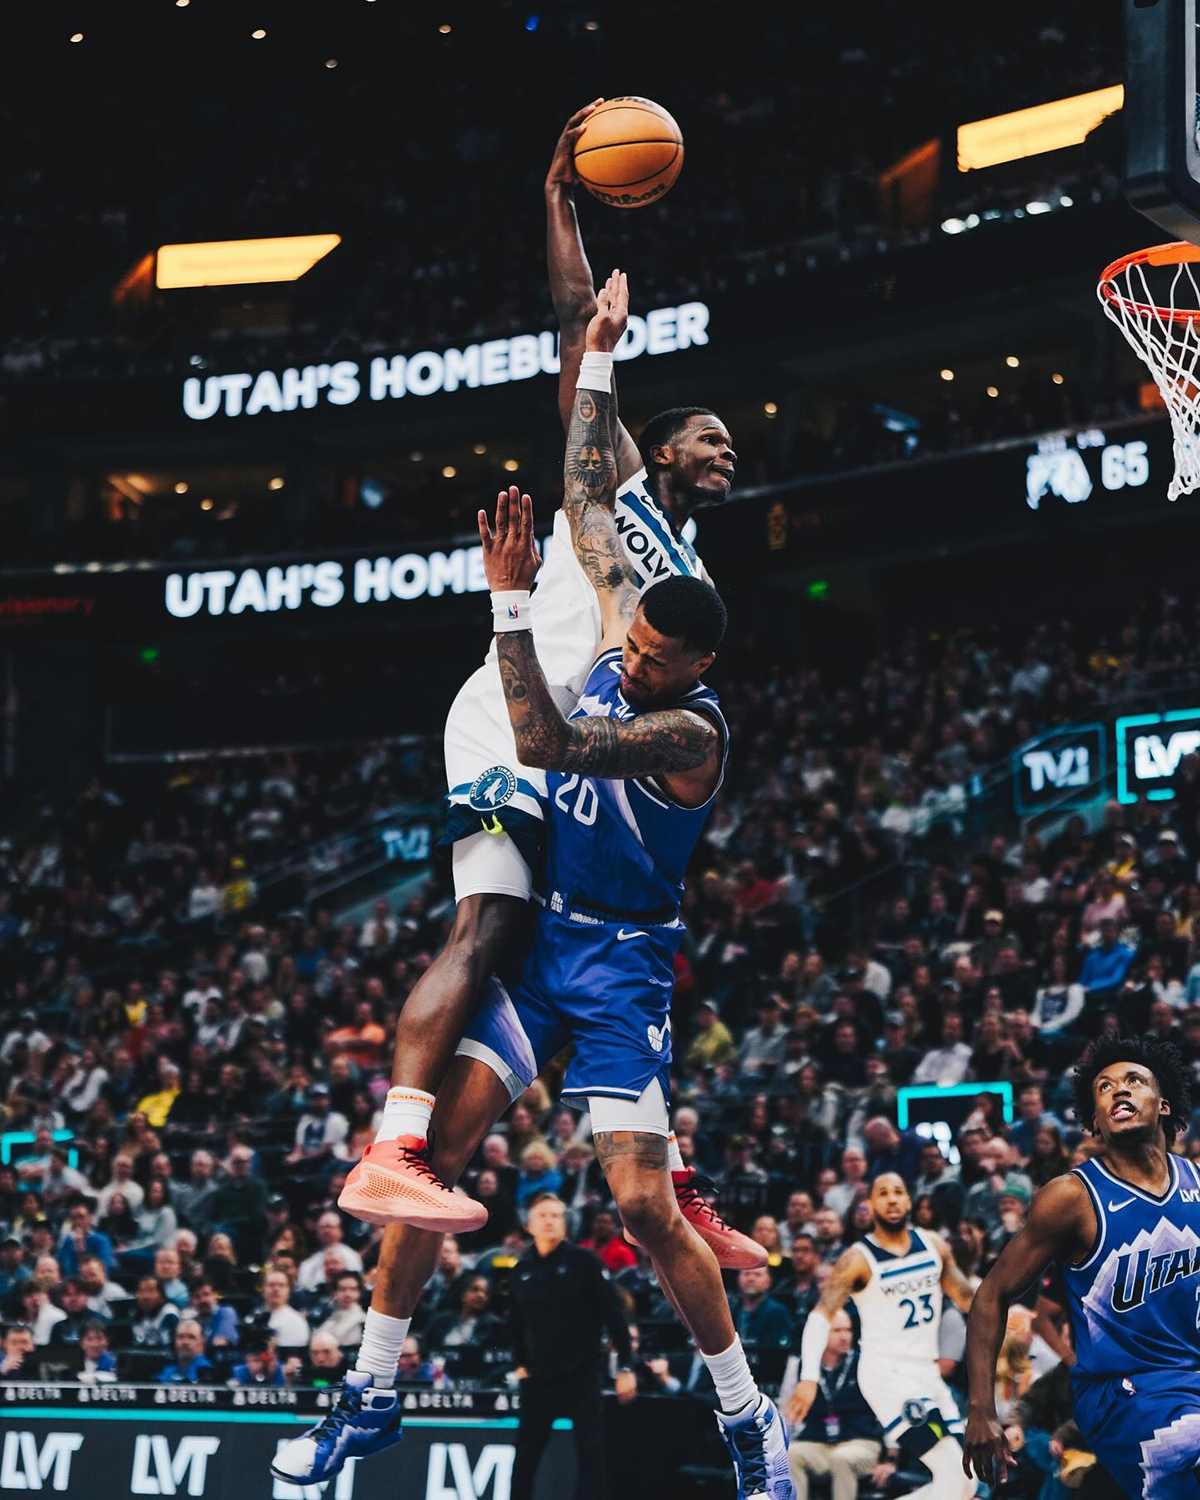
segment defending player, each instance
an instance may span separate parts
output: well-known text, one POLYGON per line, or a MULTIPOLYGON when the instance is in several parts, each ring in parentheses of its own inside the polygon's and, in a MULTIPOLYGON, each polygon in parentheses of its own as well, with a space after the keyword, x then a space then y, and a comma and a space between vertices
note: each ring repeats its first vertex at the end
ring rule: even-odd
POLYGON ((965 1500, 975 1492, 973 1482, 964 1478, 959 1440, 963 1429, 956 1402, 937 1369, 938 1333, 945 1295, 966 1313, 972 1304, 972 1289, 956 1266, 944 1241, 935 1232, 910 1228, 911 1199, 901 1176, 884 1172, 872 1182, 870 1200, 875 1222, 873 1232, 841 1255, 823 1295, 804 1326, 801 1350, 801 1377, 786 1415, 794 1424, 805 1420, 817 1392, 821 1358, 827 1343, 832 1319, 852 1296, 861 1321, 860 1390, 881 1424, 888 1447, 899 1446, 930 1470, 932 1483, 910 1493, 910 1500, 965 1500))
POLYGON ((1054 1261, 1059 1262, 1070 1308, 1076 1358, 1071 1374, 1077 1423, 1100 1463, 1128 1495, 1165 1500, 1200 1495, 1200 1171, 1191 1161, 1171 1154, 1172 1143, 1187 1128, 1191 1109, 1183 1060, 1173 1044, 1139 1037, 1103 1039, 1093 1044, 1075 1073, 1076 1113, 1102 1141, 1101 1153, 1042 1187, 1033 1201, 1026 1225, 1007 1245, 976 1293, 966 1335, 970 1398, 963 1467, 993 1484, 1001 1480, 1011 1459, 994 1404, 994 1373, 1010 1303, 1054 1261))
MULTIPOLYGON (((510 992, 494 979, 437 1101, 434 1167, 452 1181, 488 1128, 568 1040, 576 1044, 563 1095, 587 1100, 598 1155, 619 1210, 654 1259, 661 1282, 682 1313, 712 1374, 720 1406, 718 1422, 737 1469, 741 1500, 794 1500, 785 1430, 775 1408, 758 1390, 733 1326, 715 1255, 682 1216, 672 1188, 667 1145, 673 960, 684 932, 678 913, 684 869, 723 776, 728 736, 716 697, 700 680, 724 632, 724 608, 711 586, 697 579, 668 579, 640 596, 614 524, 615 404, 610 392, 611 351, 624 326, 628 291, 614 273, 589 330, 594 349, 584 361, 567 448, 566 497, 575 548, 602 601, 603 646, 572 719, 564 719, 554 702, 528 627, 529 590, 538 566, 530 501, 513 491, 498 498, 495 533, 480 518, 506 701, 524 761, 547 769, 550 797, 547 899, 524 970, 510 992)), ((272 1468, 277 1477, 305 1484, 327 1480, 350 1458, 380 1451, 401 1438, 399 1402, 393 1389, 398 1351, 415 1304, 435 1261, 440 1236, 393 1224, 387 1234, 360 1354, 333 1414, 281 1450, 272 1468)))
MULTIPOLYGON (((527 909, 543 828, 546 781, 544 770, 520 762, 501 688, 495 645, 484 664, 463 685, 447 717, 445 742, 456 915, 448 943, 408 996, 398 1021, 390 1089, 376 1141, 352 1174, 338 1202, 346 1211, 374 1223, 402 1222, 436 1230, 471 1230, 487 1219, 482 1206, 451 1191, 431 1168, 425 1150, 434 1097, 488 977, 518 957, 528 934, 527 909)), ((703 577, 704 568, 680 529, 697 506, 724 502, 730 492, 736 459, 727 430, 715 415, 700 408, 678 408, 651 419, 642 436, 643 455, 618 421, 616 525, 639 586, 671 576, 703 577)), ((555 517, 554 540, 532 601, 532 623, 538 654, 561 710, 572 710, 600 647, 601 621, 596 594, 574 554, 568 520, 561 509, 555 517)), ((560 406, 565 426, 570 417, 586 328, 598 306, 574 211, 572 148, 594 103, 572 116, 560 136, 546 183, 549 270, 552 296, 561 327, 560 406)), ((701 1197, 672 1140, 672 1168, 682 1211, 728 1269, 765 1264, 766 1251, 723 1221, 701 1197)))

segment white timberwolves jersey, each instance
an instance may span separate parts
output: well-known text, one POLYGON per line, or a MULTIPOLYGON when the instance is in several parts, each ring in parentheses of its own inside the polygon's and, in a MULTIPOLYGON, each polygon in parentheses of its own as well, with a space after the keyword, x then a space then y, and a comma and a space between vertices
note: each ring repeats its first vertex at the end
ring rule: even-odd
POLYGON ((910 1252, 898 1256, 879 1247, 868 1236, 857 1244, 870 1268, 870 1278, 865 1288, 853 1294, 861 1323, 861 1366, 875 1369, 898 1362, 936 1362, 938 1355, 938 1336, 943 1304, 941 1281, 943 1266, 940 1254, 923 1239, 919 1231, 910 1230, 910 1252))
MULTIPOLYGON (((532 621, 535 649, 549 683, 566 685, 578 697, 597 657, 602 636, 599 607, 595 592, 576 559, 565 512, 556 512, 552 537, 532 598, 532 621)), ((694 521, 689 520, 678 537, 646 485, 646 471, 642 469, 622 486, 615 499, 615 522, 627 555, 643 587, 672 575, 703 577, 703 566, 690 542, 695 533, 694 521)), ((494 641, 487 660, 496 658, 494 641)))

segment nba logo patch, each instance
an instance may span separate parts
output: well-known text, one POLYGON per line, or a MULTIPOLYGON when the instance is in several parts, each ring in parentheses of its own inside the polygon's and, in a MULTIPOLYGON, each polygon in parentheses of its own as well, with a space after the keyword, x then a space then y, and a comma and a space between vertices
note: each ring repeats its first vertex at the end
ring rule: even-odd
POLYGON ((517 787, 517 778, 511 770, 504 766, 493 766, 479 775, 472 784, 468 796, 468 805, 479 814, 488 814, 507 804, 515 794, 517 787))

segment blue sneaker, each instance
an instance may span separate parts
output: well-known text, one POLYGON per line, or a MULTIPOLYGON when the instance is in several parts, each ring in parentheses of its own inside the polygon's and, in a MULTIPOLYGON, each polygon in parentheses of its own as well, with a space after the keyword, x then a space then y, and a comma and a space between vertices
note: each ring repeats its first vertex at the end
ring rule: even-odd
POLYGON ((774 1403, 764 1394, 750 1415, 734 1422, 721 1412, 716 1414, 721 1435, 732 1456, 738 1481, 737 1500, 797 1500, 788 1460, 788 1431, 774 1403))
POLYGON ((349 1459, 367 1457, 398 1443, 402 1438, 402 1416, 395 1389, 372 1389, 370 1374, 351 1372, 346 1376, 336 1405, 320 1423, 281 1447, 270 1467, 274 1478, 302 1485, 322 1482, 336 1475, 349 1459))

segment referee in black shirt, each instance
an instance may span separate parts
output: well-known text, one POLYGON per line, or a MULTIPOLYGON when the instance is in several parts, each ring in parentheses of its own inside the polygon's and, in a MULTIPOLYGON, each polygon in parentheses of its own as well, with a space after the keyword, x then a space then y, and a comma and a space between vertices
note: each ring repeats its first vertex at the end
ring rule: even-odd
POLYGON ((528 1212, 527 1227, 535 1242, 516 1265, 511 1284, 512 1338, 521 1398, 511 1500, 532 1500, 534 1481, 555 1418, 572 1419, 577 1457, 576 1500, 602 1500, 605 1495, 600 1340, 602 1332, 610 1333, 618 1357, 617 1396, 624 1403, 636 1397, 629 1328, 615 1292, 597 1256, 566 1242, 565 1204, 548 1193, 535 1199, 528 1212))

